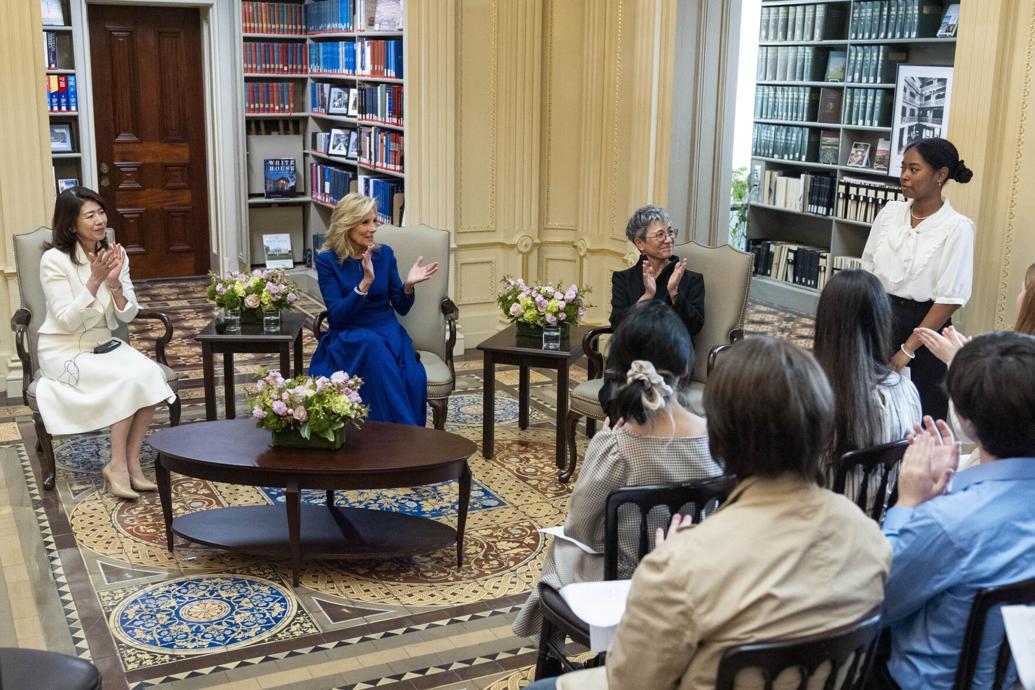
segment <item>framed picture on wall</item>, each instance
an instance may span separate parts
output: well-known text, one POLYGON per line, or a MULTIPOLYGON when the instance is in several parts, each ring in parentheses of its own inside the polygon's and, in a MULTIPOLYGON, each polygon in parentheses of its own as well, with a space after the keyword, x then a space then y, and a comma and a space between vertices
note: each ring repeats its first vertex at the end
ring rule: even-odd
POLYGON ((945 136, 947 132, 953 73, 952 67, 902 65, 898 67, 893 115, 891 155, 888 175, 900 176, 904 151, 909 144, 919 139, 945 136))
POLYGON ((50 124, 50 131, 51 149, 52 153, 68 153, 73 152, 73 146, 71 124, 50 124))

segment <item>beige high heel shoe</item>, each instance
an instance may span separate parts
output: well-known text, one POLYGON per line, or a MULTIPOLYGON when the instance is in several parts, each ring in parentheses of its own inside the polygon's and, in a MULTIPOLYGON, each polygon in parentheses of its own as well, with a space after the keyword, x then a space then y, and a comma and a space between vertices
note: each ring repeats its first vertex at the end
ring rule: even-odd
POLYGON ((114 496, 121 498, 136 500, 140 495, 128 487, 118 482, 111 476, 110 464, 104 466, 101 472, 107 484, 109 492, 114 496))
POLYGON ((132 489, 139 492, 142 491, 154 491, 158 488, 156 483, 152 482, 144 477, 138 478, 130 475, 130 482, 132 489))

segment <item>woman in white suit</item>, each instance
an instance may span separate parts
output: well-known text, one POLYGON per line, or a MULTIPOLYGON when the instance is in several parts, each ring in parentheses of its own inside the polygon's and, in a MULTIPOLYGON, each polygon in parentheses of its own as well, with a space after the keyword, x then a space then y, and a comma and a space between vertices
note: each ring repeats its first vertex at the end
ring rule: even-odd
POLYGON ((41 258, 40 274, 47 305, 47 316, 39 331, 38 356, 42 377, 37 388, 38 405, 46 427, 55 436, 89 432, 105 426, 111 426, 111 461, 101 470, 113 496, 136 500, 138 492, 157 488, 141 472, 139 453, 156 405, 164 400, 170 402, 176 398, 158 364, 111 335, 119 321, 130 322, 139 310, 130 277, 125 250, 118 244, 108 247, 105 238, 107 214, 103 197, 85 187, 73 187, 57 196, 52 227, 53 243, 41 258))

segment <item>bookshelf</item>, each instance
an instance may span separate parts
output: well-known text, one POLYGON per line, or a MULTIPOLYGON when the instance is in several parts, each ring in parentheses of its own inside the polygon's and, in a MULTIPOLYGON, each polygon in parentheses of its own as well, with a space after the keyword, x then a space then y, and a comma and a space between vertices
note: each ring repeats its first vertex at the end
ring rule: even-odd
POLYGON ((59 192, 73 183, 84 184, 82 128, 79 109, 79 86, 83 83, 78 71, 79 62, 74 38, 81 33, 73 30, 78 17, 74 16, 69 0, 39 0, 41 4, 45 59, 45 84, 51 139, 51 153, 55 191, 59 192))
POLYGON ((898 66, 952 67, 954 63, 956 37, 936 37, 949 0, 763 0, 759 41, 747 237, 750 249, 756 250, 756 274, 752 279, 753 297, 800 312, 814 312, 823 280, 837 268, 854 266, 864 249, 873 215, 888 200, 899 198, 897 178, 873 166, 879 143, 892 140, 898 66), (794 263, 797 247, 803 247, 804 264, 796 274, 792 265, 782 273, 770 267, 780 259, 794 263), (851 166, 859 151, 869 146, 866 167, 851 166), (815 268, 818 255, 826 269, 815 268), (766 252, 773 256, 766 265, 766 252))
POLYGON ((405 36, 405 0, 280 0, 276 2, 244 0, 242 5, 242 38, 249 165, 248 197, 250 262, 255 267, 263 264, 261 233, 276 231, 277 223, 291 223, 296 278, 306 290, 318 290, 311 260, 315 245, 325 233, 336 201, 350 191, 360 191, 376 199, 380 221, 401 224, 405 181, 405 74, 403 57, 405 36), (294 197, 265 198, 263 160, 290 157, 296 159, 296 187, 294 197), (294 58, 301 56, 304 69, 296 70, 294 58), (273 55, 274 60, 264 62, 261 57, 273 55))

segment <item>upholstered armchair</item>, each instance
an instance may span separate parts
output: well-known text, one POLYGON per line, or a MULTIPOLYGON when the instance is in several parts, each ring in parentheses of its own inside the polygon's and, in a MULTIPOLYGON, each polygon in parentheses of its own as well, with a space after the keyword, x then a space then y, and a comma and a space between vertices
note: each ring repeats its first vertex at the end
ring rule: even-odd
MULTIPOLYGON (((717 354, 743 336, 743 323, 749 291, 753 260, 751 255, 726 245, 713 248, 692 242, 676 247, 675 253, 688 260, 688 268, 703 275, 705 283, 705 320, 703 328, 694 338, 696 358, 689 394, 689 406, 696 414, 703 414, 703 395, 709 372, 717 354)), ((587 434, 592 436, 596 421, 605 417, 597 397, 603 383, 604 355, 599 346, 601 336, 614 332, 609 326, 591 330, 584 338, 583 345, 588 361, 588 380, 575 388, 570 395, 569 410, 566 419, 566 443, 568 461, 559 478, 566 483, 572 475, 577 464, 577 447, 575 443, 575 431, 580 418, 586 416, 587 434)))
MULTIPOLYGON (((449 232, 424 225, 410 226, 403 228, 383 224, 377 231, 377 242, 389 245, 395 253, 400 273, 403 278, 418 256, 423 256, 425 263, 439 261, 439 269, 432 278, 416 287, 415 304, 408 313, 398 318, 411 338, 427 375, 427 399, 432 411, 434 428, 442 430, 445 426, 448 400, 455 386, 455 374, 453 352, 456 340, 456 324, 460 311, 447 294, 449 282, 449 232)), ((327 312, 323 311, 316 318, 313 329, 314 335, 319 342, 327 312)))
MULTIPOLYGON (((44 465, 43 487, 49 490, 55 486, 56 467, 51 434, 47 431, 39 411, 36 395, 36 387, 40 377, 37 354, 38 331, 46 316, 46 302, 40 278, 40 265, 44 244, 52 239, 51 229, 41 227, 32 232, 13 237, 21 306, 11 318, 11 327, 15 334, 15 342, 22 369, 22 399, 32 412, 37 439, 36 449, 43 453, 44 465)), ((179 424, 181 412, 177 375, 168 365, 165 349, 172 337, 173 327, 168 317, 160 311, 140 309, 135 318, 158 320, 165 328, 155 340, 155 358, 162 370, 170 387, 178 396, 169 406, 170 425, 175 426, 179 424)), ((128 324, 121 322, 112 335, 130 343, 128 324)))

